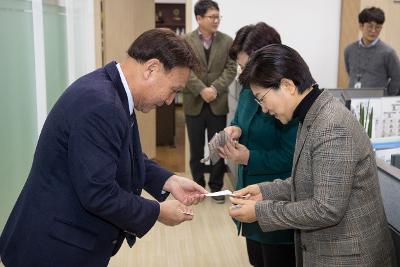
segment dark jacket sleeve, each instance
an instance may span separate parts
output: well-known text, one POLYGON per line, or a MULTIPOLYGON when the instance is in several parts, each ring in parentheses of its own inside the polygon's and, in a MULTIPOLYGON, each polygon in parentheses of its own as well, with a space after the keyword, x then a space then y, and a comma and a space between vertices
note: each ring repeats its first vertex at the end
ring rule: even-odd
POLYGON ((171 172, 163 168, 158 164, 152 160, 148 159, 146 155, 143 155, 145 158, 146 177, 144 187, 144 189, 156 199, 159 201, 164 201, 168 197, 169 193, 167 192, 163 192, 163 187, 165 183, 174 173, 171 172))
POLYGON ((146 232, 150 230, 158 218, 159 212, 159 205, 156 201, 148 200, 122 189, 116 181, 117 163, 120 156, 121 148, 124 138, 128 131, 122 112, 113 105, 109 104, 98 105, 76 119, 72 126, 68 147, 68 161, 71 180, 73 188, 84 208, 95 215, 100 217, 114 224, 122 229, 132 232, 139 237, 143 236, 146 232))
POLYGON ((390 96, 394 96, 399 94, 400 90, 400 62, 399 58, 396 53, 393 49, 390 53, 388 53, 387 57, 385 60, 386 62, 385 67, 387 68, 387 72, 390 79, 390 83, 388 85, 388 93, 390 96))

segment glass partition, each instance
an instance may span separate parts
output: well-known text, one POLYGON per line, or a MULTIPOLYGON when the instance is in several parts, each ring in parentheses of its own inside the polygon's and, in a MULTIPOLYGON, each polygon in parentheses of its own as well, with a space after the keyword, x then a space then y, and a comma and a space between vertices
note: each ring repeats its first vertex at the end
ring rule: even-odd
POLYGON ((47 110, 50 111, 56 101, 68 85, 67 39, 66 18, 66 13, 65 6, 62 6, 56 3, 55 4, 43 2, 43 16, 44 40, 46 75, 47 110))
POLYGON ((32 8, 32 1, 0 0, 0 32, 1 36, 0 49, 0 79, 1 83, 0 112, 1 129, 0 134, 0 230, 2 230, 10 212, 25 182, 30 169, 37 138, 36 113, 35 74, 32 8))
POLYGON ((94 69, 94 29, 93 0, 0 0, 0 79, 2 83, 0 89, 0 183, 0 232, 1 232, 23 186, 27 178, 31 165, 36 144, 42 121, 48 112, 71 81, 82 75, 94 69))

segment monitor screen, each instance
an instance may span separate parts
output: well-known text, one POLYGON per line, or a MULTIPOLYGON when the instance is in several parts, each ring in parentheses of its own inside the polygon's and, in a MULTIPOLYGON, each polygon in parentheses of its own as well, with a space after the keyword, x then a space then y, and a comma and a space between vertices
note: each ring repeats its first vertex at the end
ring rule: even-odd
POLYGON ((329 92, 334 96, 340 100, 346 107, 350 109, 351 101, 351 99, 356 98, 372 98, 383 97, 384 95, 384 88, 359 88, 361 89, 353 88, 335 88, 329 89, 328 87, 329 92))

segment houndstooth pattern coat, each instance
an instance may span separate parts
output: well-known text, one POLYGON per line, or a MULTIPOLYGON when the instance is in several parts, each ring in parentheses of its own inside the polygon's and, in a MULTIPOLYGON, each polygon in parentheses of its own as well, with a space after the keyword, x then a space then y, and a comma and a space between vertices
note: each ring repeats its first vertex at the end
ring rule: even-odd
POLYGON ((297 266, 375 266, 379 267, 392 266, 393 245, 387 223, 380 192, 374 153, 367 135, 357 120, 346 107, 325 90, 320 95, 312 105, 298 131, 291 178, 283 180, 259 184, 264 200, 256 203, 256 214, 258 222, 263 231, 272 231, 284 229, 296 229, 295 238, 297 266))

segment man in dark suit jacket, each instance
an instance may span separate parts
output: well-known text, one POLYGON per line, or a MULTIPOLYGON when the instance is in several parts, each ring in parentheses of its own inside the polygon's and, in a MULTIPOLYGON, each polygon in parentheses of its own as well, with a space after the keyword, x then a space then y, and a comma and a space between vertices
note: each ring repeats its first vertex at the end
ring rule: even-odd
MULTIPOLYGON (((201 0, 196 3, 194 11, 199 28, 184 37, 189 42, 200 61, 202 67, 200 71, 192 72, 189 80, 183 92, 183 103, 190 147, 190 166, 193 178, 200 185, 205 186, 204 173, 204 166, 200 161, 204 155, 205 131, 207 128, 208 140, 212 138, 214 134, 224 129, 226 125, 226 115, 228 112, 228 87, 235 77, 237 66, 235 62, 228 57, 229 50, 232 44, 232 38, 221 32, 217 31, 220 21, 219 8, 216 2, 209 0, 201 0)), ((225 170, 224 160, 220 160, 211 168, 209 184, 211 191, 220 191, 223 185, 223 177, 225 170)), ((224 196, 213 197, 219 203, 224 203, 224 196)))
POLYGON ((47 117, 38 142, 30 174, 9 218, 0 239, 0 253, 2 262, 7 266, 106 266, 111 256, 116 253, 125 238, 130 246, 149 231, 157 220, 167 225, 175 225, 192 218, 191 210, 184 205, 196 204, 207 191, 189 179, 177 176, 157 165, 142 153, 134 108, 145 113, 157 105, 169 104, 174 100, 175 94, 185 86, 192 68, 196 66, 196 59, 189 45, 171 31, 154 29, 144 33, 135 40, 128 51, 129 57, 122 63, 111 62, 104 67, 82 77, 72 84, 59 99, 47 117), (143 188, 162 203, 140 197, 143 188), (169 191, 177 199, 165 201, 169 191))

